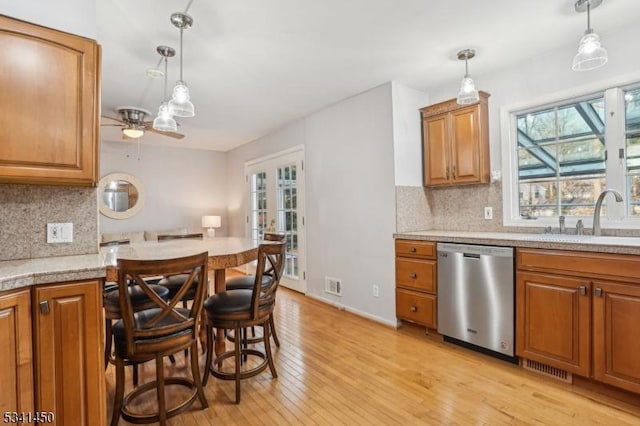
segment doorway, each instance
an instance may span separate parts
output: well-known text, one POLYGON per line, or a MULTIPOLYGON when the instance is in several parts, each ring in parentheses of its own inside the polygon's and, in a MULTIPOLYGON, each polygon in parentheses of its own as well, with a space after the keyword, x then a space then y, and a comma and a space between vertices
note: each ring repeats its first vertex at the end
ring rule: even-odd
POLYGON ((247 201, 246 234, 255 240, 262 240, 265 232, 276 232, 285 234, 286 246, 286 252, 284 272, 281 282, 283 286, 302 293, 306 293, 304 211, 304 147, 296 147, 292 149, 284 151, 246 163, 245 168, 247 201))

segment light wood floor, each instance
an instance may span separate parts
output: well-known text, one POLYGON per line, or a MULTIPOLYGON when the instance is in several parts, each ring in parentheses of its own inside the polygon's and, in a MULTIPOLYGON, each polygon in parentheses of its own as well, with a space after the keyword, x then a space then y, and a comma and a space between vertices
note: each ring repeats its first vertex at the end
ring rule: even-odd
MULTIPOLYGON (((590 425, 640 425, 640 406, 633 406, 525 371, 519 367, 466 349, 425 337, 423 329, 409 326, 396 330, 359 317, 285 289, 279 292, 275 320, 281 343, 274 356, 279 377, 273 380, 268 370, 258 376, 242 382, 242 403, 234 405, 234 383, 211 378, 206 388, 209 408, 201 411, 198 401, 185 413, 169 420, 169 425, 284 425, 288 424, 329 425, 432 425, 505 424, 590 425)), ((110 420, 114 385, 113 365, 108 367, 107 374, 108 409, 110 420)), ((176 365, 165 364, 168 371, 186 371, 184 357, 180 353, 176 365)), ((142 378, 155 377, 150 363, 141 367, 142 378)), ((149 392, 149 405, 156 396, 149 392)))

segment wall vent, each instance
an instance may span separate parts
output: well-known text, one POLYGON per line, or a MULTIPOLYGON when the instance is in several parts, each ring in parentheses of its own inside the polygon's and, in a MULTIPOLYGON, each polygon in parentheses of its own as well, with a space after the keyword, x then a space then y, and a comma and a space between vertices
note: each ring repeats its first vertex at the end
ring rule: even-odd
POLYGON ((340 279, 336 278, 329 277, 325 277, 325 292, 331 294, 339 296, 342 296, 342 282, 340 279))
POLYGON ((564 370, 533 360, 525 359, 523 362, 523 368, 545 376, 551 378, 567 383, 571 384, 573 383, 572 374, 564 370))

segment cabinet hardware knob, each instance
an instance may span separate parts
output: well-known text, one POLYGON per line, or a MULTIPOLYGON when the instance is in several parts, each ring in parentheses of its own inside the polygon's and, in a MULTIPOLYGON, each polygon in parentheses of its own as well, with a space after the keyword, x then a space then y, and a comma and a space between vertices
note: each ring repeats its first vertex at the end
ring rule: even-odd
POLYGON ((587 294, 587 287, 585 285, 581 285, 580 287, 579 285, 579 294, 583 296, 587 294))
POLYGON ((417 312, 418 309, 417 306, 413 305, 410 307, 410 311, 413 312, 417 312))
POLYGON ((416 251, 417 251, 415 247, 411 247, 410 250, 411 253, 416 253, 416 251))
POLYGON ((417 277, 417 273, 413 272, 410 274, 410 276, 412 279, 416 279, 417 277))
POLYGON ((594 293, 595 296, 598 297, 602 297, 603 295, 603 290, 600 288, 595 288, 594 293))
POLYGON ((47 300, 43 300, 45 301, 40 301, 39 304, 40 310, 42 314, 47 314, 51 311, 50 310, 49 304, 47 300))

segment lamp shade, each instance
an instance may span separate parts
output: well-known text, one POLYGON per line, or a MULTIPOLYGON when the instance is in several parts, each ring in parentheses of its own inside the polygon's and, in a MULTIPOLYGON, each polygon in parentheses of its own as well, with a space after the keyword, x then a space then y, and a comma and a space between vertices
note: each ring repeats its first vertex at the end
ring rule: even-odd
POLYGON ((601 46, 599 35, 591 31, 587 31, 587 33, 581 38, 578 51, 573 60, 572 69, 575 71, 585 71, 594 69, 602 66, 608 62, 608 55, 606 49, 601 46))
POLYGON ((459 92, 457 96, 457 104, 464 105, 471 104, 479 101, 479 94, 471 77, 466 76, 462 79, 459 92))
POLYGON ((202 216, 202 227, 205 228, 219 228, 221 225, 221 216, 218 216, 209 215, 205 216, 202 216))

